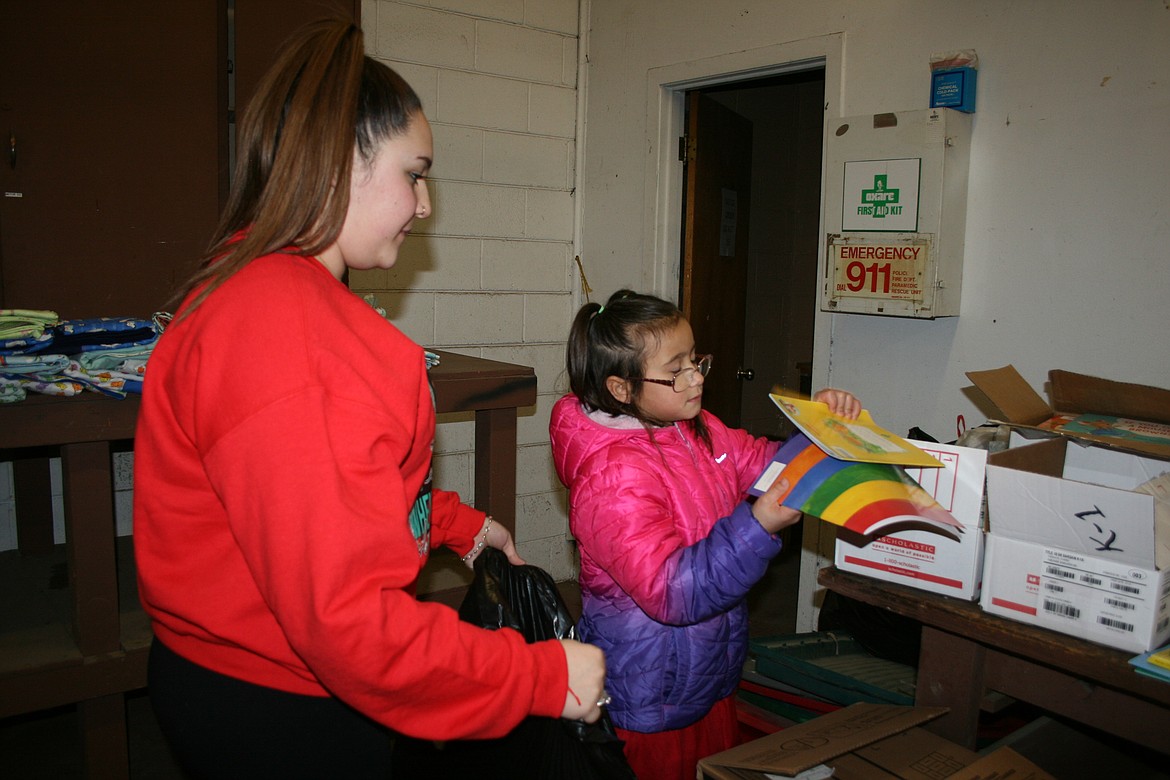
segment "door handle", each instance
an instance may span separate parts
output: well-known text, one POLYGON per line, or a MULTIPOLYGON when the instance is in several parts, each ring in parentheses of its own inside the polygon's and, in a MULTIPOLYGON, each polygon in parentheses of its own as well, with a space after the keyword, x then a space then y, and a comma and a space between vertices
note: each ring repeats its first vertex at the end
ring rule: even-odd
POLYGON ((736 375, 738 379, 746 381, 752 381, 754 378, 754 370, 750 369, 745 369, 741 368, 737 370, 736 375))

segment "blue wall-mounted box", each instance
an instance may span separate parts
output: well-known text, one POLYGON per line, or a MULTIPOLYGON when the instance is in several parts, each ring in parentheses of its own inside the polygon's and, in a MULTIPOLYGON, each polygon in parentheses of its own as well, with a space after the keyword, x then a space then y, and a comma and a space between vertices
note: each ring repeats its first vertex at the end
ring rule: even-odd
POLYGON ((930 107, 945 107, 968 113, 975 112, 977 73, 977 69, 966 67, 932 70, 931 79, 931 94, 930 107))

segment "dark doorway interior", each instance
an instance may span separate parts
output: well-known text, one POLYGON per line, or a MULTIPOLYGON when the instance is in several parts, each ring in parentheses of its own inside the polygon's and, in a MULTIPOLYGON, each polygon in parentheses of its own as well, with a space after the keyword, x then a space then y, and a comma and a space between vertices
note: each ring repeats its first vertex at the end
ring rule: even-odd
MULTIPOLYGON (((754 379, 742 381, 741 419, 732 422, 759 436, 782 438, 790 433, 789 425, 767 396, 775 387, 790 392, 812 392, 813 329, 817 303, 817 269, 821 184, 823 169, 822 143, 825 103, 825 71, 821 67, 762 78, 702 88, 702 93, 751 121, 753 129, 750 230, 747 281, 745 291, 744 352, 739 367, 754 373, 754 379)), ((801 531, 799 526, 787 530, 785 549, 750 598, 753 636, 783 634, 795 630, 801 531)), ((683 213, 684 226, 690 216, 683 213)))

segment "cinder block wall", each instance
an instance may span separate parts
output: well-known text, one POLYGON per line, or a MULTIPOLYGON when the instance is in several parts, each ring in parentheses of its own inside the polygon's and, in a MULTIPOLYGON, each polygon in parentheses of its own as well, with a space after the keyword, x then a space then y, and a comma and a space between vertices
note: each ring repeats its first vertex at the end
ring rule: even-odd
MULTIPOLYGON (((373 295, 395 323, 423 346, 535 367, 538 380, 538 404, 519 413, 517 537, 520 554, 561 580, 575 576, 575 560, 568 540, 564 494, 552 468, 547 429, 550 406, 564 390, 564 345, 573 311, 577 102, 578 0, 426 0, 416 3, 364 0, 361 15, 369 53, 395 68, 419 93, 435 136, 435 162, 430 183, 435 216, 416 224, 394 270, 353 273, 350 287, 364 295, 373 295)), ((468 503, 473 501, 473 425, 470 416, 443 416, 437 432, 435 474, 437 486, 458 491, 468 503)), ((429 570, 420 587, 423 592, 457 585, 463 574, 455 564, 429 570)))

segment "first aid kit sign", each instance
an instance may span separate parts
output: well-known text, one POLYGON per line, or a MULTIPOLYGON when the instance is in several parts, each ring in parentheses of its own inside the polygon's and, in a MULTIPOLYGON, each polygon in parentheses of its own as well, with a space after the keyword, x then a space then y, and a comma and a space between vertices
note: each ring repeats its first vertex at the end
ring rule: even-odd
POLYGON ((918 228, 921 158, 850 161, 844 163, 844 194, 842 206, 842 232, 916 232, 918 228))

